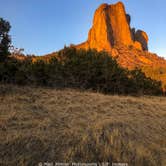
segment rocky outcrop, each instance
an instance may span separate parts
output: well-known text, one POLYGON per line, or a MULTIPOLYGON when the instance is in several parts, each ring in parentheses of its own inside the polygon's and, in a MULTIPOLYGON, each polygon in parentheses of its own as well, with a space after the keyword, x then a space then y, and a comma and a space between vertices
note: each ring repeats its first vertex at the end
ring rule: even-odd
POLYGON ((141 43, 142 49, 144 50, 148 50, 148 35, 146 34, 147 33, 141 30, 137 30, 134 36, 135 37, 135 41, 139 41, 137 42, 141 43))
POLYGON ((96 11, 94 16, 93 25, 89 32, 88 38, 87 42, 84 43, 78 46, 80 48, 94 48, 98 50, 99 51, 104 50, 111 51, 113 44, 113 38, 111 38, 112 30, 109 22, 110 19, 108 13, 109 8, 107 4, 102 4, 96 11))
POLYGON ((106 4, 102 4, 95 12, 94 17, 92 28, 90 29, 87 41, 79 45, 75 46, 77 48, 81 48, 86 49, 90 48, 92 49, 96 49, 99 51, 105 50, 113 57, 116 59, 119 65, 130 70, 137 68, 139 68, 144 71, 146 76, 157 80, 162 82, 163 88, 166 90, 166 75, 162 73, 164 72, 166 67, 166 61, 163 59, 152 53, 148 52, 148 36, 145 31, 135 29, 130 26, 131 19, 130 15, 126 13, 123 3, 119 2, 118 3, 111 5, 106 4), (156 74, 154 74, 154 70, 156 74))
POLYGON ((129 14, 126 14, 125 8, 122 2, 118 2, 118 3, 111 5, 106 4, 102 4, 96 11, 94 15, 93 23, 92 27, 89 32, 87 41, 81 44, 76 46, 78 48, 83 48, 87 49, 90 48, 94 48, 98 50, 99 51, 106 50, 104 51, 112 52, 112 50, 115 46, 119 45, 132 46, 140 50, 148 50, 148 37, 146 33, 140 30, 139 30, 135 32, 135 29, 131 29, 130 24, 131 18, 129 14))

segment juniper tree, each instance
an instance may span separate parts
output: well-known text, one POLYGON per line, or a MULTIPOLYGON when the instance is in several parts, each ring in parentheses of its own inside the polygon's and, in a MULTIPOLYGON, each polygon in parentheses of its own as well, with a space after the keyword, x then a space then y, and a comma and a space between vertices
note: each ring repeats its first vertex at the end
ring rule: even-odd
POLYGON ((10 42, 11 44, 11 39, 9 33, 11 27, 9 22, 5 20, 2 18, 0 18, 0 61, 4 61, 8 56, 10 54, 9 52, 10 42))

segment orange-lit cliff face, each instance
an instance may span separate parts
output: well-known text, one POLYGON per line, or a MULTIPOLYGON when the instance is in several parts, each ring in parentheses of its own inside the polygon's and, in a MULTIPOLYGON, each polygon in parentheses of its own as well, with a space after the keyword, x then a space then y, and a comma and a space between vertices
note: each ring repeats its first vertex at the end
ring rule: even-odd
POLYGON ((148 77, 158 80, 162 81, 164 87, 166 84, 166 60, 159 57, 155 54, 148 52, 148 36, 145 31, 140 30, 136 30, 130 27, 130 21, 131 19, 129 14, 126 14, 125 8, 122 2, 118 2, 118 3, 111 5, 106 4, 102 4, 95 12, 92 27, 89 32, 87 41, 81 44, 74 46, 78 49, 89 49, 89 48, 98 50, 99 51, 103 51, 101 50, 107 51, 110 55, 114 57, 121 66, 129 69, 133 69, 137 67, 142 69, 148 77))
POLYGON ((122 2, 118 2, 118 3, 111 5, 106 4, 102 4, 96 11, 94 15, 93 25, 89 32, 88 39, 86 42, 81 44, 76 47, 79 48, 83 48, 87 49, 90 48, 94 48, 98 50, 99 51, 105 50, 111 52, 112 52, 114 47, 119 45, 132 46, 140 50, 148 50, 148 37, 146 33, 140 30, 136 31, 130 27, 130 15, 126 14, 125 8, 122 2))

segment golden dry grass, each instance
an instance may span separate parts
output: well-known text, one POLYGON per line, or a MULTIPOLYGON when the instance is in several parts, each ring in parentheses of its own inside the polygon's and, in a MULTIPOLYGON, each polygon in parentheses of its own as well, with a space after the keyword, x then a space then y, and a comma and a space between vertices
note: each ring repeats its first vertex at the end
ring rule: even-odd
POLYGON ((44 161, 61 162, 104 162, 102 161, 127 162, 131 166, 166 166, 166 98, 162 97, 140 97, 118 96, 112 96, 88 92, 82 92, 75 90, 60 90, 41 88, 21 87, 0 85, 0 165, 12 166, 35 165, 40 162, 44 161))

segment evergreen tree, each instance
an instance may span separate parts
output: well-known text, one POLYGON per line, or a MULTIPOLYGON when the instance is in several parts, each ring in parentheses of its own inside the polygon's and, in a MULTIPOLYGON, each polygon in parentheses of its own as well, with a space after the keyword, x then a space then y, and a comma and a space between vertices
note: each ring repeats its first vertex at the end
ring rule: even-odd
POLYGON ((5 20, 2 18, 0 18, 0 61, 3 61, 8 57, 9 53, 9 49, 11 41, 10 37, 8 33, 9 33, 11 27, 9 22, 5 20))

